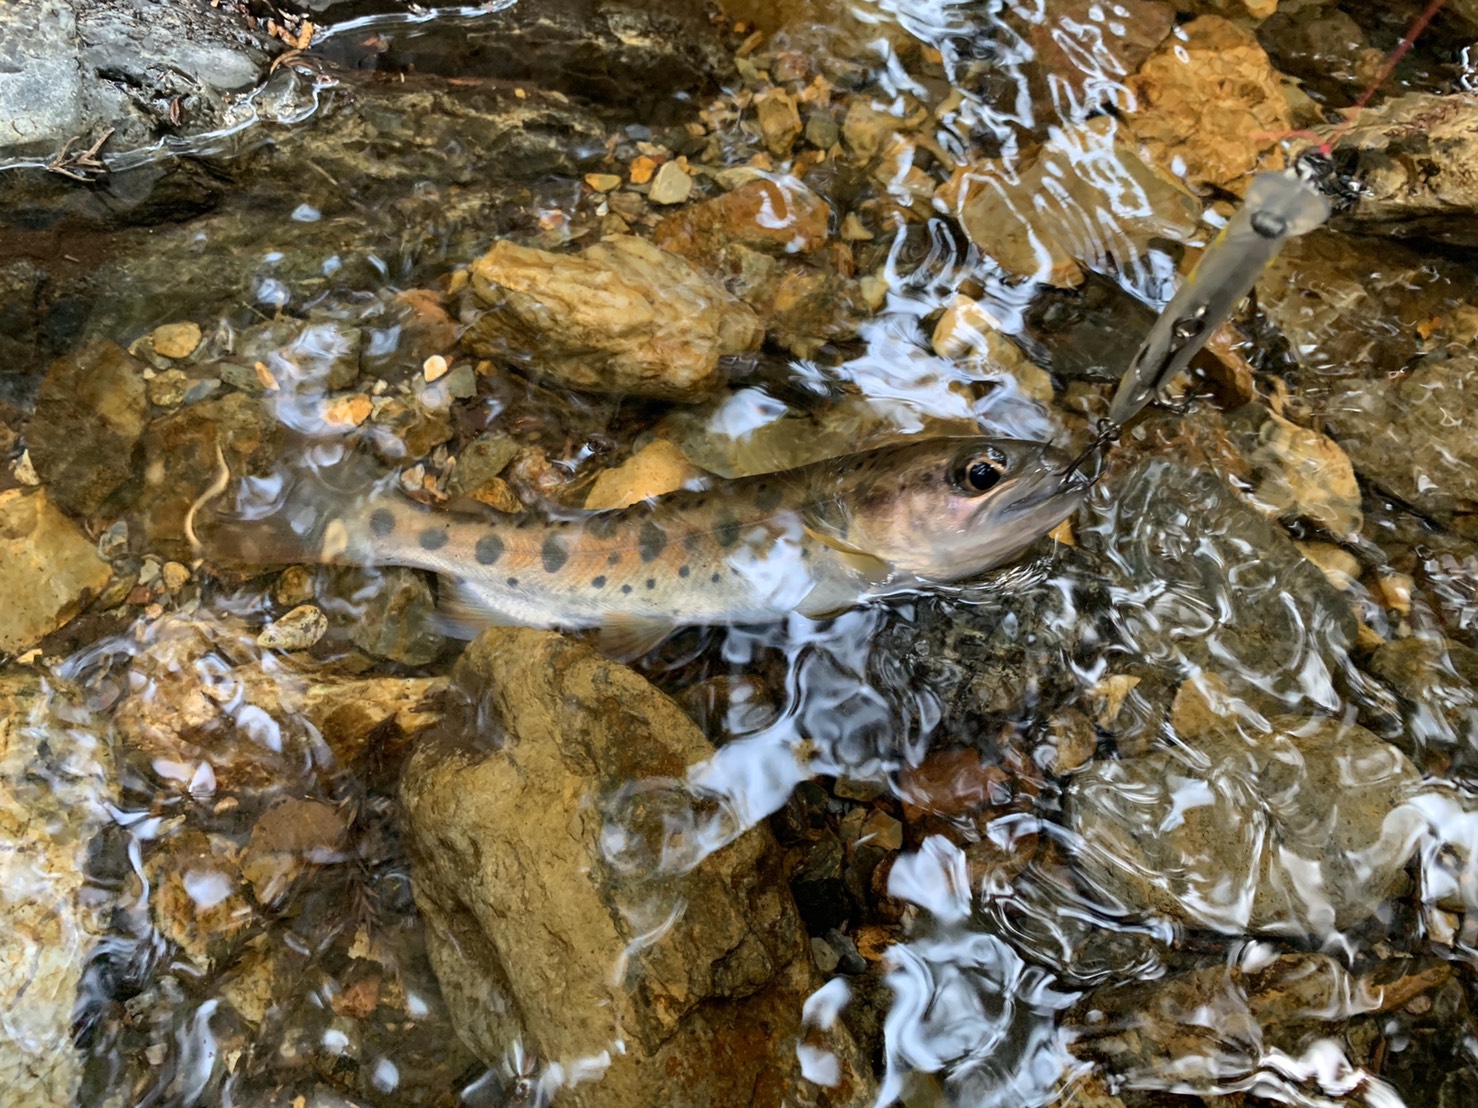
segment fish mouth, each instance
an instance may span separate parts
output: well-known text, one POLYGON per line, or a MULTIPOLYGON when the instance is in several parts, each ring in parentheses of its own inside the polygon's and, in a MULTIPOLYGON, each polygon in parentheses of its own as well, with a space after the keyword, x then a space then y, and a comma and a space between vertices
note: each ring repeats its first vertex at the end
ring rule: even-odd
POLYGON ((1097 479, 1097 473, 1089 473, 1081 464, 1082 458, 1071 459, 1063 452, 1053 449, 1044 449, 1036 462, 1044 470, 1028 484, 1021 495, 1012 504, 1012 511, 1029 511, 1060 497, 1080 501, 1097 479))

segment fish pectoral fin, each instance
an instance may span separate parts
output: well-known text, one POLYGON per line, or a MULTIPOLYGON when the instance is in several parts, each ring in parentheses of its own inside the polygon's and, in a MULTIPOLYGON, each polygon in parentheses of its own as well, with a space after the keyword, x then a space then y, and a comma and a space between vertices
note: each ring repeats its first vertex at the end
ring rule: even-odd
POLYGON ((468 584, 448 578, 442 578, 432 625, 435 631, 450 638, 471 639, 487 628, 514 625, 514 621, 495 609, 468 584))
POLYGON ((597 635, 597 645, 602 652, 614 660, 626 662, 640 658, 654 649, 676 631, 676 625, 668 621, 623 615, 609 617, 600 625, 597 635))
POLYGON ((818 526, 808 519, 803 524, 804 531, 810 537, 830 548, 837 560, 870 581, 884 580, 894 571, 892 565, 847 543, 823 525, 818 526))

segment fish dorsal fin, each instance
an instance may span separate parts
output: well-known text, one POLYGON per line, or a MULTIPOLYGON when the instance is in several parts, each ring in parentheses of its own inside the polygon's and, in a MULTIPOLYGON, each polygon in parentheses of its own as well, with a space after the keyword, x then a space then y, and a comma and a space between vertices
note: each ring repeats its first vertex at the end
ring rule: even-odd
POLYGON ((613 660, 625 662, 636 660, 654 649, 674 633, 676 627, 672 622, 627 615, 613 615, 607 617, 598 630, 597 643, 600 650, 613 660))

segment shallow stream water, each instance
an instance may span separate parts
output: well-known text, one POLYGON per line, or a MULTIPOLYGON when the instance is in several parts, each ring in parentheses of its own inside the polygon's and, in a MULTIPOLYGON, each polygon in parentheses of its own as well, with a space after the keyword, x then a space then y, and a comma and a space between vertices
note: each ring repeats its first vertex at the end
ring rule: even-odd
POLYGON ((1288 247, 1178 391, 1124 431, 1083 508, 1009 567, 818 620, 683 629, 629 665, 604 658, 594 634, 494 630, 469 648, 436 616, 447 586, 417 569, 240 563, 211 544, 247 519, 300 510, 285 492, 317 480, 316 511, 353 503, 372 486, 436 507, 561 512, 667 492, 699 474, 762 474, 918 436, 975 432, 1081 448, 1145 332, 1259 171, 1275 169, 1358 98, 1420 7, 1303 2, 878 3, 711 12, 671 2, 672 25, 606 21, 521 54, 508 5, 333 17, 204 133, 136 145, 89 183, 18 162, 0 261, 14 303, 0 312, 0 587, 17 600, 0 625, 1 1077, 18 1105, 1127 1105, 1478 1105, 1478 494, 1478 276, 1466 175, 1478 159, 1470 13, 1440 17, 1335 147, 1336 218, 1288 247), (656 242, 667 260, 595 279, 559 268, 615 234, 656 242), (637 319, 666 312, 663 374, 623 376, 637 319), (498 242, 536 249, 516 307, 484 266, 498 242), (636 273, 642 292, 602 317, 582 306, 636 273), (1441 204, 1381 183, 1411 164, 1441 204))

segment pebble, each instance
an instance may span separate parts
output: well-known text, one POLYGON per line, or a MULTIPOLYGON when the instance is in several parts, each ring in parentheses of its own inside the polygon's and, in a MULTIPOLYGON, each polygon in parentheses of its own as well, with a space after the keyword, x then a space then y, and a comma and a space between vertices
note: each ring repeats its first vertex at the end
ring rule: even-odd
POLYGON ((617 174, 591 173, 585 175, 584 182, 594 191, 600 193, 609 192, 621 186, 622 178, 617 174))
POLYGON ((152 348, 156 354, 173 359, 185 358, 194 352, 200 344, 202 337, 201 327, 191 321, 163 325, 155 329, 151 335, 152 348))
POLYGON ((821 150, 829 150, 840 141, 841 133, 839 125, 828 115, 816 113, 809 116, 806 122, 804 135, 807 142, 821 150))
POLYGON ((887 850, 899 850, 902 846, 902 823, 881 809, 875 809, 865 819, 861 828, 861 839, 887 850))
POLYGON ((672 205, 681 203, 687 200, 692 190, 692 179, 678 162, 668 162, 663 164, 652 182, 648 198, 654 204, 672 205))
POLYGON ((173 408, 181 404, 190 385, 190 379, 182 370, 170 369, 146 381, 146 394, 150 402, 159 408, 173 408))
POLYGON ((355 394, 348 396, 341 396, 329 401, 324 410, 324 421, 332 426, 343 427, 359 426, 369 418, 374 404, 369 397, 363 394, 355 394))
POLYGON ((422 368, 424 378, 428 383, 437 381, 449 372, 449 363, 444 356, 438 354, 428 357, 424 362, 422 368))
POLYGON ((311 604, 303 604, 287 613, 261 632, 257 638, 257 644, 263 648, 287 651, 297 651, 309 649, 322 639, 328 627, 327 617, 321 610, 311 604))
POLYGON ((658 164, 657 160, 649 156, 643 155, 636 158, 630 163, 629 170, 630 181, 634 184, 645 184, 652 180, 653 175, 657 170, 658 164))
POLYGON ((40 485, 40 480, 32 463, 29 450, 25 450, 13 464, 12 473, 18 483, 28 487, 36 487, 40 485))
POLYGON ((795 101, 785 90, 776 88, 769 91, 756 98, 754 106, 761 131, 767 147, 772 154, 778 157, 786 156, 802 132, 802 125, 795 101))
POLYGON ((1001 322, 971 297, 959 293, 950 301, 935 327, 932 338, 934 351, 941 357, 954 359, 985 346, 986 335, 1001 330, 1001 322))
POLYGON ((1347 591, 1361 575, 1361 567, 1358 559, 1340 547, 1331 543, 1308 542, 1295 544, 1301 553, 1322 571, 1331 584, 1342 591, 1347 591))
POLYGON ((172 593, 178 592, 189 580, 191 575, 190 570, 179 562, 171 561, 164 564, 162 568, 162 575, 165 586, 172 593))
POLYGON ((288 566, 279 576, 273 587, 273 598, 276 603, 285 607, 294 607, 306 604, 314 596, 314 575, 306 566, 288 566))

